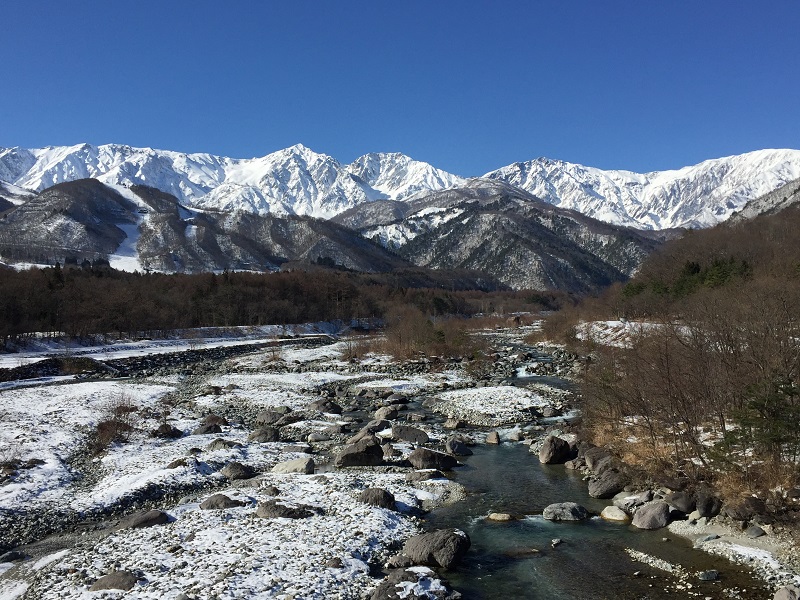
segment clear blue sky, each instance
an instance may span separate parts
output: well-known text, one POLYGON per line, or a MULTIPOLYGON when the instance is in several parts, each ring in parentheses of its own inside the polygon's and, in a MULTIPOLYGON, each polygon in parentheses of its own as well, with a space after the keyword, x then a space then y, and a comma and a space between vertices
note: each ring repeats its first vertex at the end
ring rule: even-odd
POLYGON ((346 163, 370 151, 399 151, 460 175, 478 175, 509 163, 545 156, 601 167, 645 171, 679 167, 711 158, 768 147, 800 147, 800 1, 590 1, 452 2, 439 0, 394 2, 145 0, 125 1, 5 0, 2 11, 0 82, 0 147, 113 143, 242 157, 260 156, 299 142, 346 163))

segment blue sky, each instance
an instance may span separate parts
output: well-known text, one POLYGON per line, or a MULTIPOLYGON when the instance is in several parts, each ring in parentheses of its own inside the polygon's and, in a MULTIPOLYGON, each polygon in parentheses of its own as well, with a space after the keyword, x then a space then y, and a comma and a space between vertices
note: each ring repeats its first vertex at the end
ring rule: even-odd
POLYGON ((0 64, 0 147, 116 143, 242 157, 258 156, 298 143, 346 162, 370 151, 399 151, 460 175, 477 175, 513 162, 544 156, 601 167, 644 171, 674 168, 716 157, 769 147, 800 147, 800 1, 612 1, 504 2, 438 1, 302 2, 139 0, 135 2, 7 0, 3 7, 3 60, 0 64))

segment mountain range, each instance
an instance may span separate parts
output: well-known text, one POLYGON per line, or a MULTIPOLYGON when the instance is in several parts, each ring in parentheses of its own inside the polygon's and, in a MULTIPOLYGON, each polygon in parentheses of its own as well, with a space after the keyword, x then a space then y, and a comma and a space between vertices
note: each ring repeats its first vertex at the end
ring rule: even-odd
MULTIPOLYGON (((190 154, 112 144, 96 146, 85 144, 34 149, 12 148, 0 149, 0 181, 35 193, 59 183, 91 177, 116 186, 146 185, 172 194, 184 205, 199 209, 279 215, 306 215, 325 220, 364 203, 379 200, 408 200, 424 193, 463 186, 466 179, 397 153, 369 153, 346 165, 299 144, 259 158, 237 159, 204 154, 190 154)), ((545 158, 516 163, 487 173, 482 177, 505 182, 558 207, 572 209, 607 223, 643 229, 695 228, 715 225, 743 208, 746 203, 800 177, 800 150, 760 150, 707 161, 680 169, 647 173, 601 169, 545 158)))

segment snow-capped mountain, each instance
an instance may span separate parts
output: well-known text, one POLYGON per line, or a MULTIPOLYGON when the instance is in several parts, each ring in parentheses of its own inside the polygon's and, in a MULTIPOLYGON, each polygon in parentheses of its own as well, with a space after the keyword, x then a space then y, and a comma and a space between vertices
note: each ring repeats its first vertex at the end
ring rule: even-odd
POLYGON ((29 150, 20 148, 0 149, 0 180, 34 191, 40 191, 59 183, 85 178, 95 178, 105 183, 121 185, 147 185, 174 195, 183 203, 199 208, 229 212, 240 210, 257 214, 293 214, 329 218, 357 204, 378 199, 401 199, 418 192, 442 189, 460 183, 460 178, 398 153, 370 154, 360 158, 350 165, 343 165, 328 155, 316 153, 299 144, 260 158, 236 159, 203 154, 190 154, 111 144, 96 146, 83 144, 69 147, 51 147, 29 150))
POLYGON ((510 165, 489 173, 485 177, 502 180, 521 188, 556 206, 572 209, 606 222, 640 228, 661 229, 676 227, 708 227, 725 220, 751 200, 768 193, 800 176, 800 150, 762 150, 739 155, 705 161, 696 165, 674 170, 642 174, 619 170, 606 170, 545 158, 510 165))

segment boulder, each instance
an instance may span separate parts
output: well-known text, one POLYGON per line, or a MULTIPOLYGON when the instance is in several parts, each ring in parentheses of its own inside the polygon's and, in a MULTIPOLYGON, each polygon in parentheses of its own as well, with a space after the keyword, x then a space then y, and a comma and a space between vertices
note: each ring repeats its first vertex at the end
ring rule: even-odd
POLYGON ((383 460, 383 451, 377 440, 373 435, 362 439, 342 449, 335 458, 334 465, 338 467, 371 466, 376 466, 382 464, 383 460))
POLYGON ((427 433, 420 429, 411 426, 395 424, 391 427, 392 438, 398 441, 403 441, 415 444, 424 444, 429 441, 429 437, 427 433))
POLYGON ((451 456, 443 453, 433 451, 422 447, 417 447, 408 457, 409 462, 417 469, 428 469, 449 470, 458 465, 458 461, 451 456))
POLYGON ((667 526, 669 522, 670 506, 665 502, 661 501, 654 501, 640 507, 633 515, 632 525, 638 528, 648 530, 659 529, 667 526))
POLYGON ((249 479, 255 475, 255 470, 251 466, 242 464, 242 463, 235 461, 231 461, 224 466, 219 472, 230 480, 236 480, 249 479))
POLYGON ((232 499, 224 494, 218 493, 206 498, 200 505, 200 509, 207 510, 212 510, 225 509, 244 506, 248 504, 245 502, 232 499))
POLYGON ((758 525, 754 525, 749 527, 745 532, 748 538, 754 539, 766 535, 766 531, 758 525))
MULTIPOLYGON (((458 429, 464 427, 464 423, 457 419, 453 418, 449 418, 444 421, 443 427, 449 429, 458 429)), ((486 442, 489 443, 491 442, 486 442)))
POLYGON ((170 519, 166 512, 154 509, 149 511, 143 511, 132 514, 120 521, 119 529, 133 529, 144 528, 167 523, 170 519))
POLYGON ((216 423, 210 424, 203 424, 196 428, 192 431, 192 435, 200 435, 221 433, 222 431, 220 425, 216 423))
POLYGON ((572 450, 569 443, 561 438, 550 435, 545 438, 539 451, 539 459, 542 464, 562 464, 574 457, 572 455, 572 450))
POLYGON ((543 518, 552 521, 581 521, 589 518, 590 514, 586 508, 574 502, 564 502, 562 503, 555 503, 547 506, 543 512, 543 518))
POLYGON ((628 479, 620 472, 611 470, 605 470, 599 475, 591 479, 588 486, 589 495, 594 498, 606 499, 611 498, 622 491, 628 483, 628 479))
POLYGON ((696 509, 696 500, 693 493, 683 491, 681 492, 673 492, 667 495, 664 499, 670 506, 685 514, 690 514, 696 509))
POLYGON ((297 519, 312 517, 320 511, 312 507, 300 504, 294 504, 273 499, 259 503, 255 515, 261 518, 282 518, 297 519))
POLYGON ((280 430, 277 428, 269 426, 264 426, 255 430, 248 435, 248 441, 262 443, 279 442, 281 439, 280 430))
POLYGON ((503 513, 493 512, 488 515, 487 519, 491 521, 502 522, 506 522, 515 520, 512 514, 507 513, 503 513))
POLYGON ((120 570, 109 574, 99 578, 89 588, 90 592, 105 590, 122 590, 127 591, 132 589, 138 580, 138 578, 134 573, 124 570, 120 570))
POLYGON ((313 402, 309 405, 309 409, 311 410, 329 414, 341 414, 343 411, 342 407, 328 398, 324 398, 313 402))
POLYGON ((276 464, 271 470, 272 473, 285 474, 294 473, 313 474, 315 469, 315 463, 312 457, 302 457, 297 459, 287 461, 276 464))
POLYGON ((382 431, 391 427, 391 422, 384 420, 372 420, 363 427, 353 436, 348 440, 347 444, 353 444, 365 438, 373 436, 376 433, 382 431))
POLYGON ((457 529, 447 529, 413 536, 407 540, 403 546, 401 556, 391 558, 388 565, 392 567, 392 562, 397 558, 398 562, 409 560, 411 564, 450 569, 458 563, 470 547, 471 543, 466 533, 457 529))
POLYGON ((577 458, 566 461, 564 464, 565 468, 571 470, 579 470, 585 466, 585 460, 582 458, 577 458))
POLYGON ((207 425, 217 424, 221 426, 229 426, 228 420, 221 416, 213 414, 208 414, 204 419, 202 424, 207 425))
POLYGON ((414 471, 405 475, 405 481, 411 483, 425 481, 432 479, 445 478, 444 474, 440 471, 435 469, 426 469, 424 470, 414 471))
POLYGON ((330 436, 322 432, 313 432, 308 435, 306 439, 308 443, 313 443, 326 442, 331 440, 330 436))
POLYGON ((381 488, 367 488, 362 491, 359 497, 360 501, 366 504, 395 511, 397 509, 394 496, 389 492, 381 488))
POLYGON ((708 518, 717 516, 720 512, 722 507, 722 501, 709 490, 705 489, 701 489, 696 492, 696 509, 700 517, 706 517, 708 518))
POLYGON ((606 449, 598 447, 591 447, 585 449, 582 454, 588 468, 594 472, 601 460, 611 456, 609 452, 606 449))
POLYGON ((256 425, 272 425, 276 423, 282 419, 284 415, 283 413, 276 410, 264 410, 259 413, 256 417, 256 425))
POLYGON ((623 509, 612 505, 604 508, 600 514, 601 518, 608 521, 625 523, 630 522, 631 518, 623 509))
POLYGON ((167 423, 162 424, 150 434, 154 437, 165 439, 174 439, 182 437, 183 431, 167 423))
POLYGON ((492 431, 487 434, 486 439, 486 444, 499 445, 500 441, 499 433, 496 431, 492 431))
POLYGON ((217 438, 208 444, 205 449, 208 451, 225 450, 237 447, 242 447, 242 444, 234 441, 228 440, 221 438, 217 438))
POLYGON ((395 420, 398 416, 398 409, 394 406, 385 406, 380 408, 375 412, 374 417, 377 420, 395 420))
POLYGON ((800 600, 800 587, 793 585, 789 585, 784 587, 777 590, 773 597, 773 600, 800 600))
POLYGON ((755 497, 748 497, 724 505, 723 511, 725 515, 732 519, 740 521, 747 521, 758 515, 766 512, 766 507, 764 501, 755 497))
POLYGON ((468 456, 473 454, 473 452, 459 436, 449 436, 445 443, 445 449, 447 453, 456 456, 468 456))
POLYGON ((426 600, 436 597, 446 597, 440 592, 435 592, 432 596, 430 591, 440 588, 437 584, 438 578, 434 572, 425 568, 417 567, 412 569, 404 568, 390 570, 388 575, 378 586, 369 597, 369 600, 426 600))

